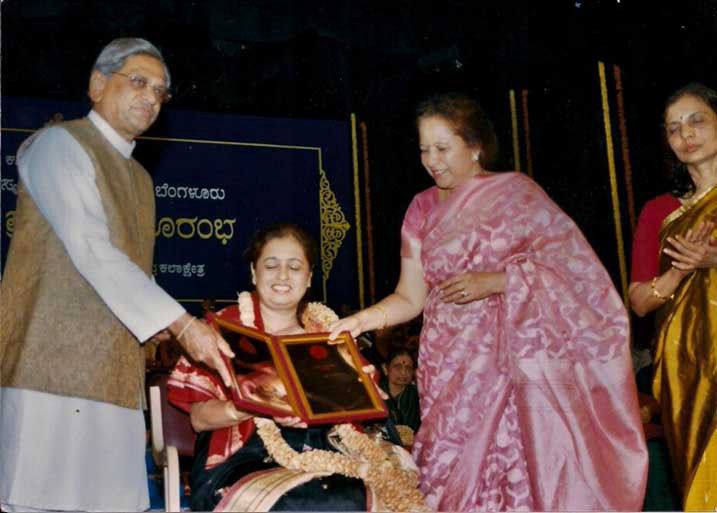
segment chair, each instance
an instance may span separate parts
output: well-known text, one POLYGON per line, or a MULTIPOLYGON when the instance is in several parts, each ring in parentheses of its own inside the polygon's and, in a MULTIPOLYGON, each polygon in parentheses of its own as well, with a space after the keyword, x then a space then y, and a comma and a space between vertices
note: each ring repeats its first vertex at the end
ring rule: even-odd
POLYGON ((180 456, 193 457, 196 434, 192 428, 189 416, 168 402, 166 388, 168 374, 157 374, 153 379, 149 389, 150 401, 152 449, 155 462, 163 471, 165 511, 177 512, 181 510, 180 503, 180 456))

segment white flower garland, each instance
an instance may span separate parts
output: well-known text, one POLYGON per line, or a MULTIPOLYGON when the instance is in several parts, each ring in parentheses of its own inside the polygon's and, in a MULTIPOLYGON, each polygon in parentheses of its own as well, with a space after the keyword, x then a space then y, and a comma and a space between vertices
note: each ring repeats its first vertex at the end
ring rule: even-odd
POLYGON ((241 323, 245 326, 249 327, 256 328, 253 302, 251 292, 243 291, 238 294, 238 305, 241 323))
MULTIPOLYGON (((337 314, 329 307, 319 302, 309 302, 301 315, 301 322, 305 330, 310 333, 328 331, 331 324, 339 319, 337 314)), ((246 326, 256 328, 253 301, 251 292, 243 291, 238 294, 238 305, 241 323, 246 326)))

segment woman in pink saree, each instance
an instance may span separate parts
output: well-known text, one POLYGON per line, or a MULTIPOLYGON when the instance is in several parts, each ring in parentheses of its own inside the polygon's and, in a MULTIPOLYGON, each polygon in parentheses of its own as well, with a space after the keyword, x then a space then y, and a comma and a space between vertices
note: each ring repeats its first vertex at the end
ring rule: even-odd
POLYGON ((376 304, 334 324, 332 335, 348 329, 353 334, 406 321, 424 312, 417 375, 422 421, 413 450, 427 504, 438 511, 520 510, 641 510, 646 481, 647 457, 629 351, 629 326, 626 311, 610 278, 574 222, 556 206, 538 185, 519 172, 493 173, 485 169, 494 158, 497 144, 492 126, 474 100, 461 95, 441 95, 419 105, 417 119, 422 163, 437 185, 417 194, 407 209, 402 230, 401 273, 396 291, 376 304))

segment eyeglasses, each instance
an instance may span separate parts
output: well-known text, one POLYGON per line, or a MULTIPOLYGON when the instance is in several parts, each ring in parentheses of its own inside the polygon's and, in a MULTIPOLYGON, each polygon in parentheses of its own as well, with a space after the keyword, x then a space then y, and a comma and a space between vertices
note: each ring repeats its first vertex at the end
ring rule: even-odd
POLYGON ((119 72, 111 72, 113 73, 128 78, 132 88, 138 91, 144 91, 149 86, 159 100, 163 103, 167 103, 172 98, 172 94, 167 87, 158 85, 150 86, 148 79, 140 75, 134 74, 129 75, 119 72))

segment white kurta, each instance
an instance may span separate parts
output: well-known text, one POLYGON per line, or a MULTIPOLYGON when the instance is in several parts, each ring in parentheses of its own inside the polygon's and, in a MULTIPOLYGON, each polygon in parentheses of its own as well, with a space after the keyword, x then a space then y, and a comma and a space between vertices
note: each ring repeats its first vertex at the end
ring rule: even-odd
MULTIPOLYGON (((55 395, 28 390, 0 388, 0 502, 5 510, 10 505, 44 509, 110 511, 141 511, 149 507, 145 461, 146 432, 143 412, 101 402, 55 395)), ((20 149, 17 160, 20 179, 66 249, 77 269, 90 283, 113 313, 141 342, 146 340, 182 315, 185 310, 125 255, 111 244, 106 217, 95 181, 94 167, 88 155, 75 139, 62 127, 52 127, 37 135, 20 149)), ((94 110, 88 116, 115 148, 129 159, 135 145, 122 139, 94 110)))

